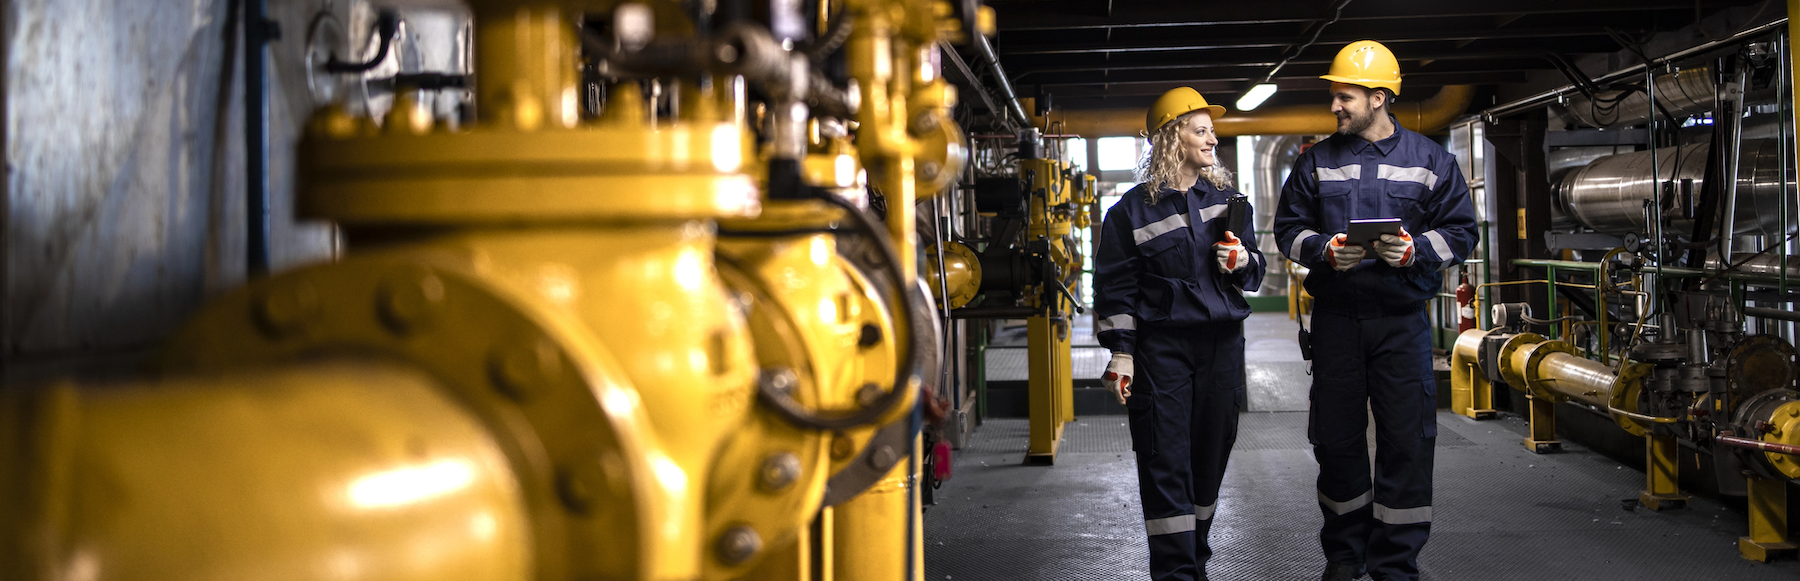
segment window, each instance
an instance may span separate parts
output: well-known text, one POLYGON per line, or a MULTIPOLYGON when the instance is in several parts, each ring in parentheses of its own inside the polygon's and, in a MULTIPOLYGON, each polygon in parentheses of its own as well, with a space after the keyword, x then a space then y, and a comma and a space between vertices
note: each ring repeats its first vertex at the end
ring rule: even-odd
POLYGON ((1083 138, 1070 138, 1065 141, 1065 148, 1067 160, 1071 169, 1078 172, 1085 171, 1087 168, 1088 157, 1087 140, 1083 138))
POLYGON ((1131 170, 1136 168, 1142 139, 1133 137, 1107 137, 1098 140, 1098 161, 1100 171, 1131 170))

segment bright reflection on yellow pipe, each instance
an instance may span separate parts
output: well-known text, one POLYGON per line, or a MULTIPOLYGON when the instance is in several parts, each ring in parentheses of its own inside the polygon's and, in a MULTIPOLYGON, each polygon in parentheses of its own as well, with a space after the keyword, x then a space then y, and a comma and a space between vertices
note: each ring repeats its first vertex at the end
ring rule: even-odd
POLYGON ((446 459, 423 465, 407 467, 375 473, 357 479, 348 487, 348 497, 353 505, 360 508, 384 508, 410 504, 457 491, 469 485, 474 480, 474 470, 467 462, 455 459, 446 459))

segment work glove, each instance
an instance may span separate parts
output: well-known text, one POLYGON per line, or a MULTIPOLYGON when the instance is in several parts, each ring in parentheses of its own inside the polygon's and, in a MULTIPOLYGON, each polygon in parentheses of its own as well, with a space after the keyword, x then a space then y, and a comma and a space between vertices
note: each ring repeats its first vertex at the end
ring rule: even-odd
POLYGON ((1414 260, 1414 248, 1412 237, 1402 228, 1398 235, 1390 234, 1383 234, 1372 244, 1378 256, 1389 265, 1398 268, 1410 266, 1414 260))
POLYGON ((1130 353, 1120 352, 1114 352, 1103 376, 1103 384, 1113 394, 1122 405, 1126 403, 1126 398, 1131 395, 1130 387, 1134 373, 1133 364, 1133 357, 1130 353))
POLYGON ((1228 274, 1242 270, 1248 261, 1248 254, 1241 241, 1231 231, 1225 231, 1225 240, 1212 244, 1220 272, 1228 274))
POLYGON ((1359 244, 1346 244, 1346 234, 1338 233, 1325 246, 1325 258, 1336 271, 1346 271, 1359 264, 1366 254, 1366 249, 1359 244))

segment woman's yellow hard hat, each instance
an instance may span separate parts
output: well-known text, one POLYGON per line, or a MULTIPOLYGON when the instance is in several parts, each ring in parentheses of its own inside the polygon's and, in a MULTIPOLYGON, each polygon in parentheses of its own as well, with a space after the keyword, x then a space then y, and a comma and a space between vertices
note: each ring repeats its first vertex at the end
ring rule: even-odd
POLYGON ((1212 118, 1216 119, 1222 116, 1226 110, 1223 106, 1211 105, 1194 89, 1184 86, 1167 91, 1157 99, 1147 112, 1146 123, 1146 133, 1152 133, 1165 124, 1187 113, 1201 109, 1208 109, 1212 118))

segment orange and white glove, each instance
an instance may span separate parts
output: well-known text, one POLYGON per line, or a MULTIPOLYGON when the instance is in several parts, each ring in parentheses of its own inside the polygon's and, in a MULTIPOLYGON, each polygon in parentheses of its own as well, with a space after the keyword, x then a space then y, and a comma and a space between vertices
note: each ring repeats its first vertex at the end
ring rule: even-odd
POLYGON ((1133 364, 1133 357, 1130 353, 1114 352, 1103 376, 1103 384, 1110 392, 1114 394, 1119 403, 1123 405, 1131 394, 1130 387, 1134 373, 1133 364))
POLYGON ((1398 235, 1390 234, 1383 234, 1373 244, 1376 254, 1389 265, 1398 268, 1410 266, 1414 260, 1414 244, 1411 236, 1402 228, 1398 235))
POLYGON ((1248 261, 1248 253, 1241 241, 1231 231, 1225 231, 1225 240, 1213 244, 1216 259, 1220 272, 1228 274, 1242 270, 1248 261))
POLYGON ((1346 271, 1356 266, 1366 255, 1367 250, 1359 244, 1346 244, 1346 234, 1338 233, 1325 246, 1325 258, 1336 271, 1346 271))

